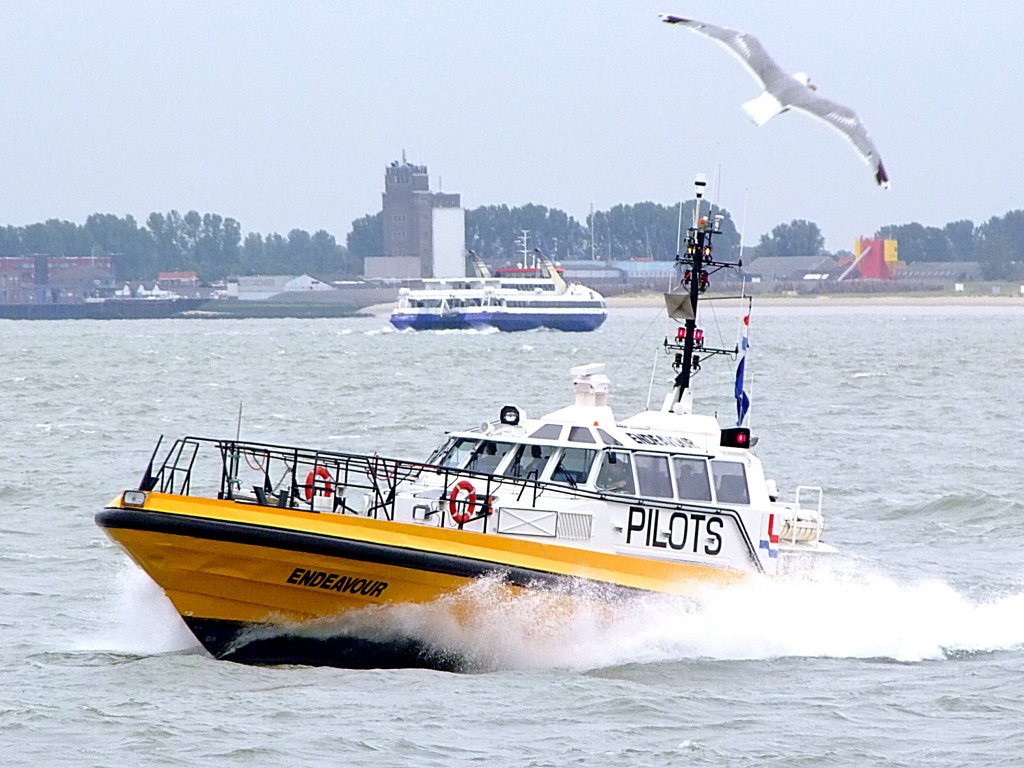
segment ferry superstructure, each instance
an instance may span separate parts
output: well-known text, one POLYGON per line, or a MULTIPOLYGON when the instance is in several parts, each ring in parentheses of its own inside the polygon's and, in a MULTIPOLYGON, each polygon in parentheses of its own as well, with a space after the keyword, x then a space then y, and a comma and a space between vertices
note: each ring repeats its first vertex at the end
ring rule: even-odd
POLYGON ((493 276, 475 254, 471 254, 478 266, 479 276, 470 278, 424 279, 422 289, 400 288, 398 304, 390 317, 391 324, 401 330, 496 329, 502 331, 520 331, 544 328, 574 332, 592 331, 599 327, 607 317, 606 301, 597 291, 575 283, 566 283, 554 265, 537 250, 540 265, 531 277, 493 276))

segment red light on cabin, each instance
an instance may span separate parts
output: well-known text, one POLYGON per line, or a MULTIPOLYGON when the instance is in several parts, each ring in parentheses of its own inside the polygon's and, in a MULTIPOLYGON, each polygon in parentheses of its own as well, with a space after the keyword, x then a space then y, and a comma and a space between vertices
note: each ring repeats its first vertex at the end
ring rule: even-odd
POLYGON ((751 443, 750 430, 745 427, 733 427, 720 430, 721 434, 720 444, 725 447, 748 449, 751 443))

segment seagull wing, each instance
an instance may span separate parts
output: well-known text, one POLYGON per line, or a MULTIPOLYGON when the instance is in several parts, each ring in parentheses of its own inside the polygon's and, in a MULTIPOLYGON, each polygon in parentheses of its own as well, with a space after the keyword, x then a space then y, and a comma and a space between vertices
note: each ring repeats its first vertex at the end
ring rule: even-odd
POLYGON ((715 40, 724 46, 746 66, 749 71, 760 83, 764 88, 770 91, 778 84, 789 78, 788 74, 770 57, 758 39, 751 34, 690 19, 664 14, 660 17, 665 23, 681 25, 715 40))
POLYGON ((889 179, 876 149, 865 128, 855 113, 850 109, 821 97, 788 74, 770 57, 756 37, 740 31, 680 17, 663 14, 660 18, 667 23, 684 26, 718 41, 737 57, 760 82, 767 92, 778 101, 780 107, 798 109, 822 120, 845 135, 874 170, 876 182, 885 188, 889 188, 889 179))
POLYGON ((884 188, 889 188, 889 180, 878 152, 863 123, 851 109, 819 96, 814 92, 796 83, 797 88, 787 89, 785 102, 792 108, 806 113, 823 121, 844 135, 854 146, 875 172, 875 181, 884 188))

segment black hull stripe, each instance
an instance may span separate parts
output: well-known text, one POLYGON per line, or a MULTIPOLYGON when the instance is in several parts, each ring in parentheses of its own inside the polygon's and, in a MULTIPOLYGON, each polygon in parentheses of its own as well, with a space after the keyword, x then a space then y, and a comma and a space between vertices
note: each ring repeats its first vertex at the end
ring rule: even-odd
POLYGON ((458 653, 434 647, 413 637, 382 640, 343 635, 315 637, 303 633, 301 628, 277 627, 203 618, 183 617, 189 628, 211 654, 218 659, 253 665, 270 665, 293 664, 359 669, 422 668, 453 672, 473 671, 473 666, 458 653))
POLYGON ((646 591, 632 587, 488 561, 360 541, 289 529, 280 529, 233 521, 217 520, 135 509, 108 508, 96 513, 95 521, 103 529, 122 529, 146 531, 313 554, 468 578, 499 574, 510 584, 523 587, 565 587, 572 584, 585 585, 589 583, 624 594, 635 594, 646 591))

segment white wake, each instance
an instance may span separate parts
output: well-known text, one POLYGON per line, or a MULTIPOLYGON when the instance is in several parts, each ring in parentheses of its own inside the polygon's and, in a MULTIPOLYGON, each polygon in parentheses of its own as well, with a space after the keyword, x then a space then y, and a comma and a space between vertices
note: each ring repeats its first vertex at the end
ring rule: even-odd
MULTIPOLYGON (((1024 592, 1013 592, 973 601, 939 579, 903 583, 882 575, 834 571, 801 577, 755 579, 727 587, 706 588, 693 598, 652 595, 612 597, 597 590, 513 590, 498 579, 479 579, 453 595, 426 604, 373 607, 295 629, 298 634, 321 637, 352 636, 383 641, 412 638, 439 652, 462 655, 473 670, 561 668, 583 670, 622 665, 702 659, 745 660, 798 657, 877 658, 908 662, 948 658, 967 653, 1000 651, 1024 646, 1024 592)), ((142 654, 178 651, 198 645, 159 588, 134 565, 124 570, 109 637, 92 640, 111 650, 142 654)))

